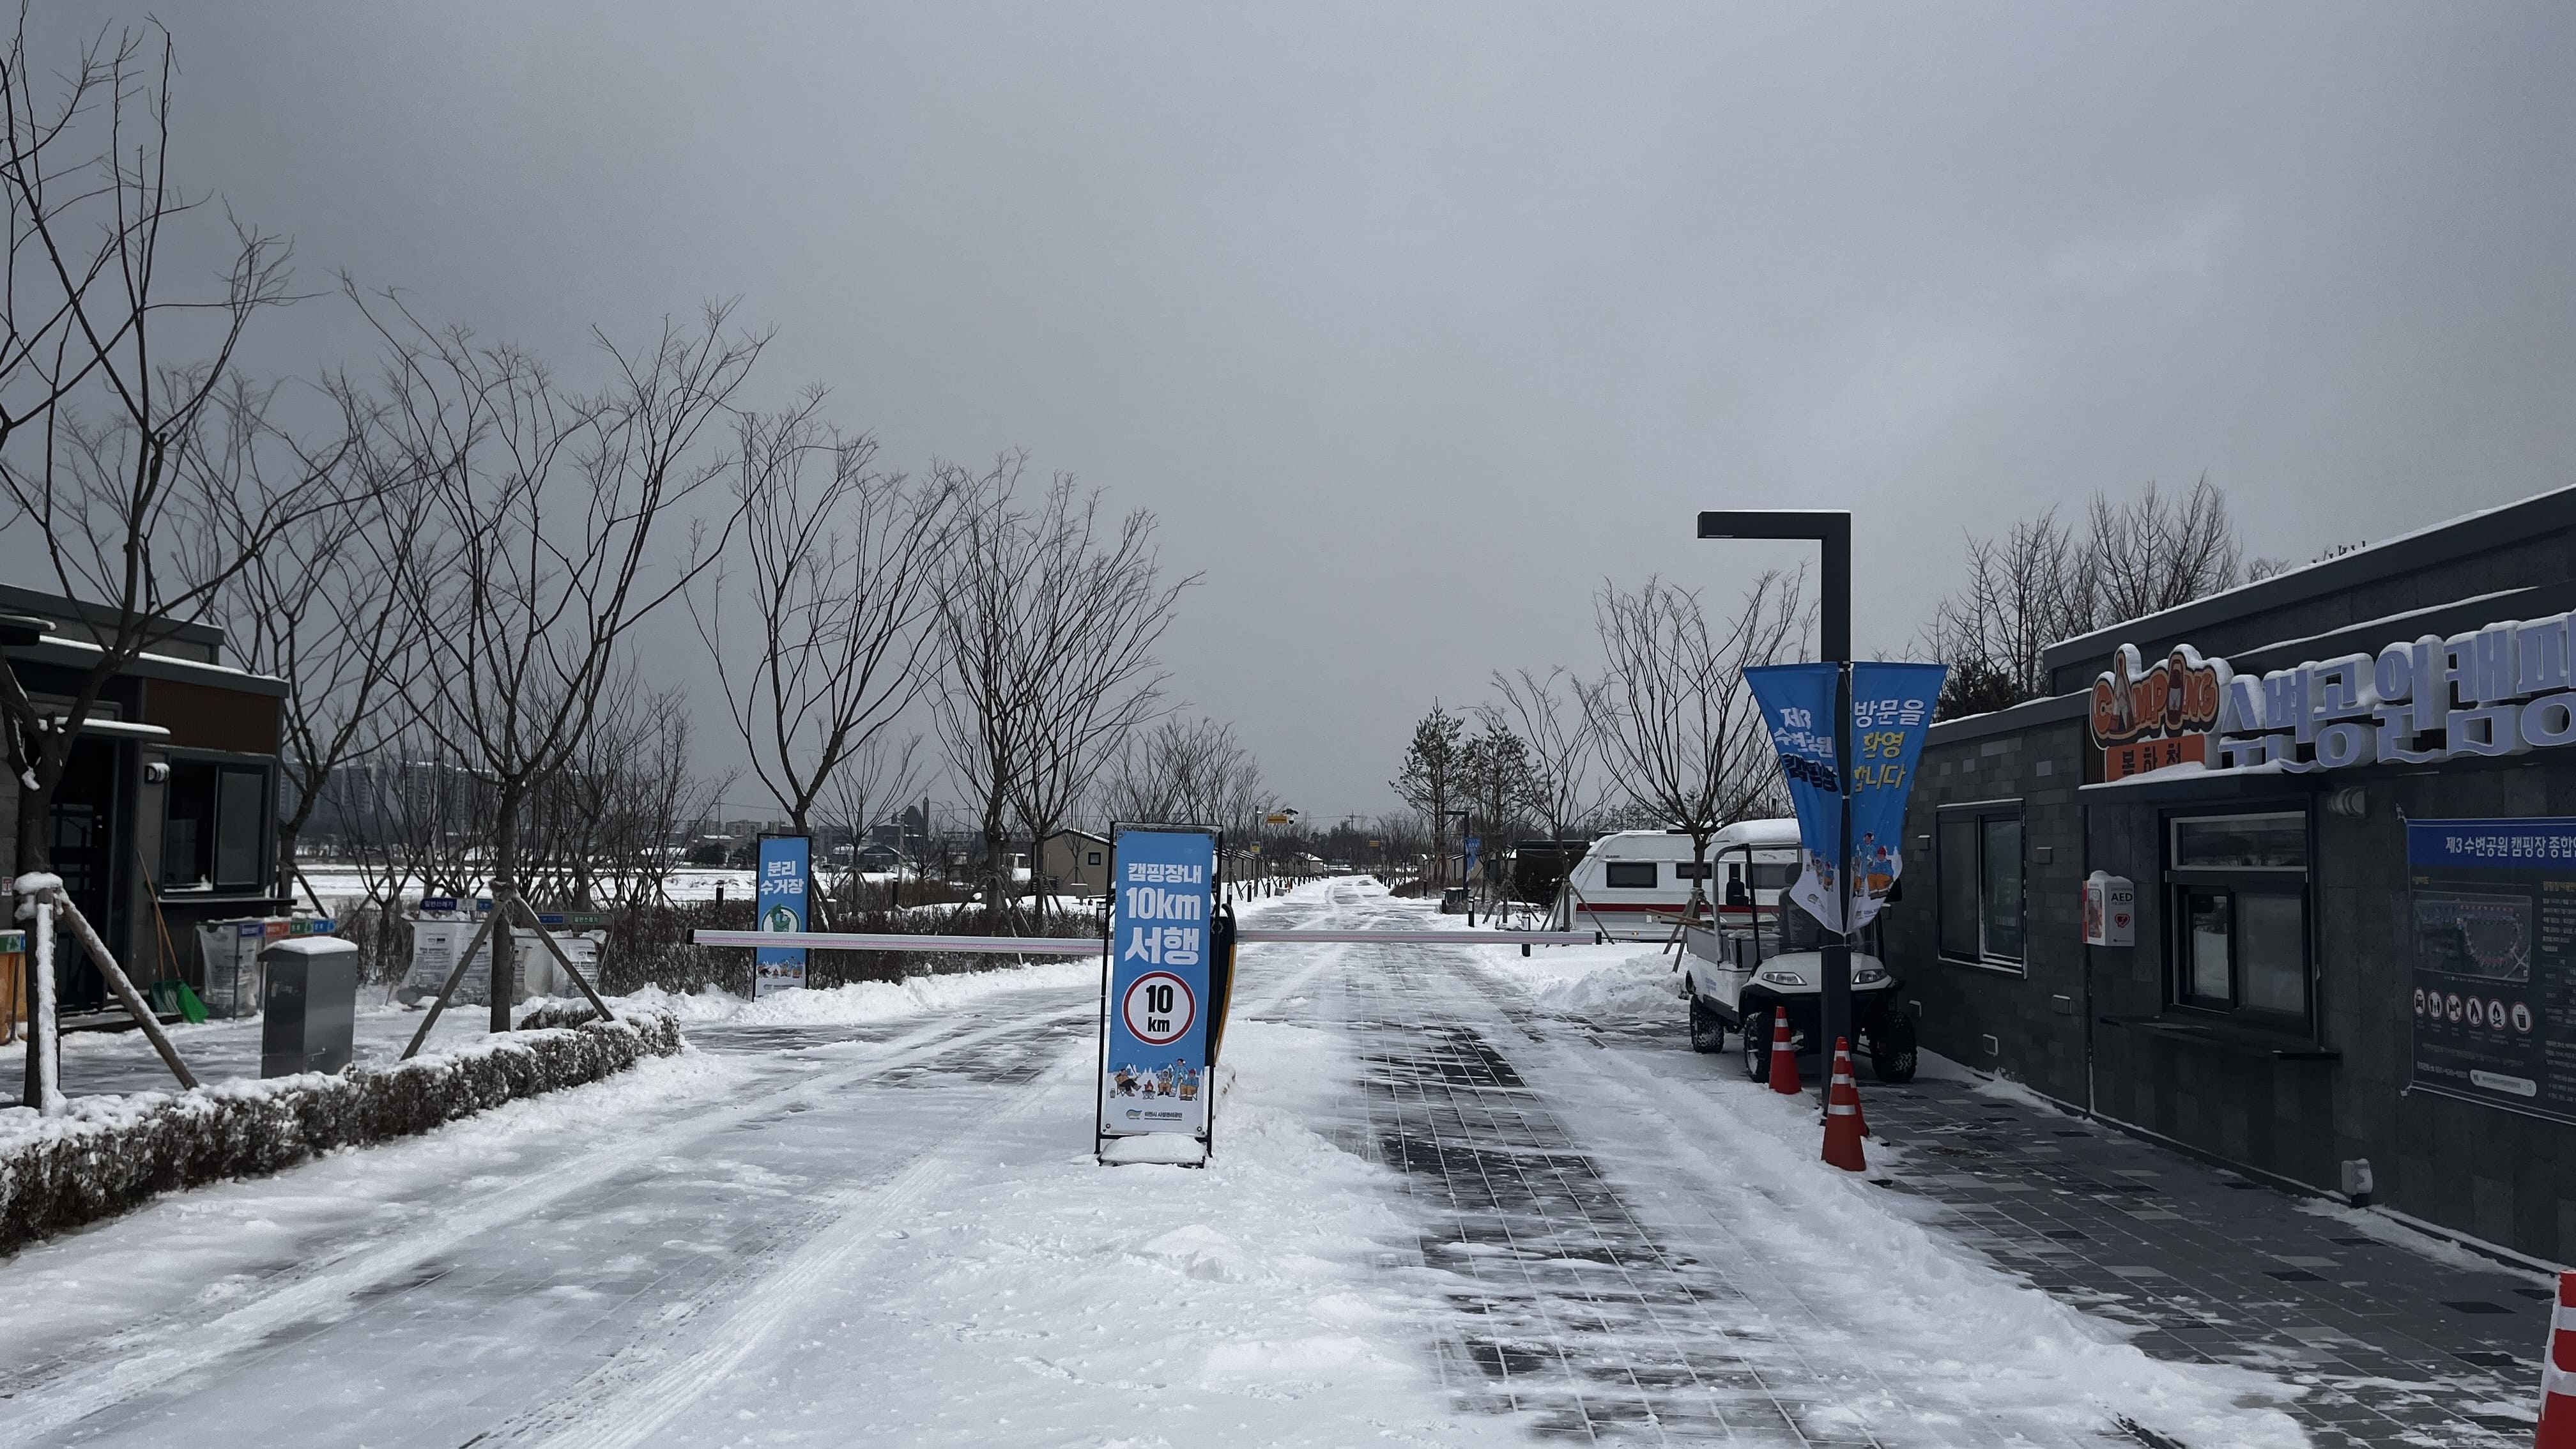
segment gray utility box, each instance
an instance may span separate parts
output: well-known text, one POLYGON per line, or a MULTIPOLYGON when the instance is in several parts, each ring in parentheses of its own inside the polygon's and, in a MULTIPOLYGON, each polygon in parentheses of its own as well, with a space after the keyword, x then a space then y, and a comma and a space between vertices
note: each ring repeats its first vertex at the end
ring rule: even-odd
POLYGON ((268 1078, 307 1072, 336 1072, 350 1065, 353 1055, 358 952, 356 943, 341 938, 311 936, 276 940, 259 953, 264 976, 261 1077, 268 1078))

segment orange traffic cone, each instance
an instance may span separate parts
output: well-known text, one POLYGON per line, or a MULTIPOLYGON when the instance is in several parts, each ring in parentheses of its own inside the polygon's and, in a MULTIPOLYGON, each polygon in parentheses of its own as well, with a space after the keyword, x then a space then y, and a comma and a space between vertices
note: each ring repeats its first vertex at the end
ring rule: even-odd
POLYGON ((1797 1095, 1803 1090, 1792 1049, 1790 1029, 1785 1009, 1775 1008, 1772 1045, 1769 1054, 1769 1088, 1775 1092, 1786 1095, 1797 1095))
POLYGON ((1863 1135, 1856 1087, 1853 1081, 1847 1041, 1838 1037, 1829 1087, 1825 1134, 1822 1157, 1828 1164, 1844 1170, 1858 1172, 1866 1170, 1862 1142, 1863 1135))
POLYGON ((2543 1398, 2534 1441, 2535 1449, 2576 1449, 2576 1272, 2561 1273, 2549 1340, 2543 1359, 2543 1398))

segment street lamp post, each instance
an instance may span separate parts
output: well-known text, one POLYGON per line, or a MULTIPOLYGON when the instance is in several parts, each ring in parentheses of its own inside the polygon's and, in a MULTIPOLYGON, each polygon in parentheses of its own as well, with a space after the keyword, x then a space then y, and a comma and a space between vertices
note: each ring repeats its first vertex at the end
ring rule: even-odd
POLYGON ((1833 1041, 1851 1037, 1851 825, 1850 762, 1852 750, 1850 512, 1825 510, 1713 510, 1697 516, 1697 536, 1702 539, 1814 540, 1822 546, 1822 655, 1837 666, 1835 761, 1838 784, 1839 820, 1834 867, 1844 929, 1823 951, 1819 1050, 1830 1052, 1833 1041))

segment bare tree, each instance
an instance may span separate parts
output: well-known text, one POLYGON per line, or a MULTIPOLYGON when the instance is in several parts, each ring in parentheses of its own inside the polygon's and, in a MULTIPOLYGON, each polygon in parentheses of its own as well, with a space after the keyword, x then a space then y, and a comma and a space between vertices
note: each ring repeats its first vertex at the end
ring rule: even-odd
POLYGON ((1560 666, 1541 678, 1524 669, 1508 677, 1497 670, 1491 678, 1500 703, 1483 707, 1478 713, 1490 723, 1512 728, 1527 743, 1529 774, 1528 807, 1552 841, 1561 842, 1587 827, 1601 809, 1601 794, 1592 769, 1599 747, 1598 732, 1583 705, 1581 681, 1560 666))
POLYGON ((1035 609, 1024 583, 1037 572, 1041 543, 1011 502, 1025 458, 1007 454, 990 473, 972 481, 971 498, 939 582, 939 620, 947 668, 946 687, 931 693, 932 714, 949 772, 969 797, 984 850, 985 914, 988 933, 1003 934, 1015 910, 1007 851, 1009 814, 1016 772, 1027 767, 1027 746, 1037 727, 1036 693, 1041 675, 1026 646, 1035 609))
POLYGON ((908 735, 899 744, 881 733, 848 756, 832 776, 829 794, 823 804, 823 817, 830 828, 848 837, 852 852, 851 867, 845 879, 847 903, 854 909, 866 905, 859 887, 862 869, 859 857, 868 845, 867 835, 891 815, 899 820, 922 776, 921 735, 908 735))
MULTIPOLYGON (((1584 706, 1612 778, 1639 810, 1692 838, 1694 865, 1704 872, 1710 842, 1717 830, 1776 797, 1777 763, 1742 673, 1746 666, 1775 663, 1796 652, 1804 630, 1800 577, 1772 572, 1757 579, 1735 612, 1711 624, 1697 594, 1653 577, 1633 594, 1606 585, 1596 597, 1596 626, 1607 657, 1605 675, 1583 691, 1584 706)), ((1693 879, 1691 913, 1705 910, 1703 881, 1693 879)))
POLYGON ((1213 823, 1231 834, 1249 829, 1256 814, 1266 814, 1269 801, 1257 761, 1234 737, 1231 725, 1208 718, 1186 721, 1170 718, 1125 742, 1101 794, 1101 814, 1113 821, 1213 823))
MULTIPOLYGON (((764 339, 727 334, 728 308, 710 305, 694 329, 666 322, 654 342, 628 350, 598 338, 614 381, 595 395, 569 393, 536 358, 512 346, 482 344, 460 329, 432 330, 390 296, 368 311, 388 349, 388 421, 407 464, 427 480, 431 522, 455 542, 454 559, 410 590, 413 628, 450 642, 462 659, 429 673, 424 725, 445 750, 485 780, 492 793, 492 884, 495 919, 510 910, 521 875, 521 828, 539 790, 574 759, 624 661, 619 647, 638 623, 688 586, 714 559, 702 526, 691 522, 685 548, 673 551, 667 538, 699 497, 731 472, 731 462, 702 441, 754 364, 764 339)), ((494 950, 489 1008, 492 1030, 509 1030, 508 951, 494 950)))
POLYGON ((931 634, 936 601, 934 565, 945 547, 959 499, 956 475, 940 471, 920 485, 876 467, 873 439, 836 434, 820 421, 821 392, 814 391, 785 413, 745 415, 739 422, 734 491, 745 520, 743 572, 718 571, 707 607, 690 606, 715 661, 731 720, 749 755, 752 769, 798 834, 811 834, 815 816, 847 763, 870 749, 922 692, 922 651, 931 634), (727 625, 728 585, 738 577, 748 597, 727 625))
POLYGON ((1014 820, 1030 832, 1033 844, 1068 818, 1128 729, 1149 715, 1163 676, 1150 651, 1169 624, 1179 591, 1193 580, 1162 583, 1151 547, 1152 516, 1140 510, 1125 517, 1114 533, 1101 528, 1098 495, 1078 492, 1069 478, 1057 477, 1034 505, 1014 501, 1022 458, 1010 456, 976 484, 939 587, 941 628, 949 671, 948 687, 933 693, 933 716, 951 774, 970 793, 984 849, 986 929, 1005 935, 1020 924, 1008 850, 1014 820))
POLYGON ((31 531, 59 592, 105 606, 87 661, 70 670, 70 685, 38 702, 10 669, 0 668, 0 728, 17 797, 16 871, 48 866, 45 824, 74 741, 108 683, 144 653, 213 611, 223 590, 287 528, 344 504, 338 458, 327 449, 274 472, 249 466, 279 436, 262 415, 268 397, 232 376, 231 363, 252 320, 289 299, 286 247, 239 225, 220 280, 204 295, 170 296, 160 277, 165 230, 201 207, 167 178, 174 49, 160 27, 96 37, 48 91, 29 53, 24 12, 0 62, 0 203, 6 210, 6 307, 0 307, 0 486, 10 503, 0 529, 31 531))
MULTIPOLYGON (((437 567, 424 524, 426 494, 378 440, 372 406, 343 379, 332 379, 323 389, 340 414, 344 440, 333 447, 338 466, 353 475, 338 491, 362 502, 352 511, 309 516, 286 529, 234 577, 222 600, 225 629, 245 668, 286 679, 292 687, 282 706, 281 770, 286 804, 277 825, 278 881, 304 883, 296 852, 336 774, 362 762, 407 718, 411 685, 429 657, 426 637, 410 627, 405 605, 418 569, 437 567)), ((290 448, 296 466, 318 470, 319 461, 290 448)))
MULTIPOLYGON (((1100 492, 1079 492, 1070 478, 1059 474, 1029 519, 1040 544, 1038 572, 1025 580, 1032 606, 1030 649, 1037 682, 1025 766, 1013 773, 1012 803, 1036 857, 1046 840, 1066 826, 1128 737, 1159 710, 1165 673, 1152 651, 1175 617, 1178 597, 1198 576, 1165 581, 1153 543, 1155 517, 1145 509, 1132 510, 1110 527, 1102 517, 1100 492)), ((1036 893, 1036 927, 1044 931, 1051 895, 1042 888, 1036 893)))
POLYGON ((674 838, 685 822, 697 818, 722 788, 698 783, 689 766, 690 728, 682 691, 643 689, 630 665, 603 690, 592 720, 564 767, 540 785, 531 799, 525 837, 526 884, 536 892, 585 907, 629 907, 659 901, 671 869, 674 838))
POLYGON ((1460 791, 1465 720, 1448 712, 1436 699, 1430 713, 1417 723, 1396 777, 1389 785, 1412 808, 1422 813, 1429 822, 1433 883, 1446 885, 1445 830, 1452 802, 1460 791))
POLYGON ((2013 525, 1999 538, 1968 538, 1968 577, 1959 590, 1940 601, 1918 647, 1953 666, 1940 703, 1942 717, 1951 718, 2003 708, 2050 692, 2043 652, 2053 643, 2181 605, 2280 571, 2278 560, 2246 560, 2222 492, 2204 477, 2179 501, 2149 484, 2126 505, 2096 493, 2083 532, 2060 522, 2054 509, 2013 525))
POLYGON ((1474 713, 1483 728, 1467 739, 1461 753, 1460 792, 1469 813, 1461 827, 1480 831, 1486 838, 1480 863, 1489 886, 1499 883, 1506 838, 1526 816, 1534 787, 1527 743, 1497 718, 1482 708, 1474 713))

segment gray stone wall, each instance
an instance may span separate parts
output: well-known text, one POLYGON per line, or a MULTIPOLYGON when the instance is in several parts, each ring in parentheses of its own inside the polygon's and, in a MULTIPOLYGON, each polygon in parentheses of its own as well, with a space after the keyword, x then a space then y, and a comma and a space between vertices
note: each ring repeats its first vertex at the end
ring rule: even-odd
POLYGON ((1888 956, 1904 982, 1901 998, 1919 1004, 1918 1023, 1925 1046, 1979 1070, 2002 1073, 2062 1101, 2084 1103, 2081 924, 2082 843, 2076 793, 2081 783, 2081 723, 2061 718, 2029 729, 1936 740, 1925 748, 1908 808, 1906 897, 1882 915, 1888 956), (1938 950, 1939 862, 1936 823, 1942 806, 1998 799, 2022 801, 2026 906, 2024 965, 2017 971, 1942 958, 1938 950))

